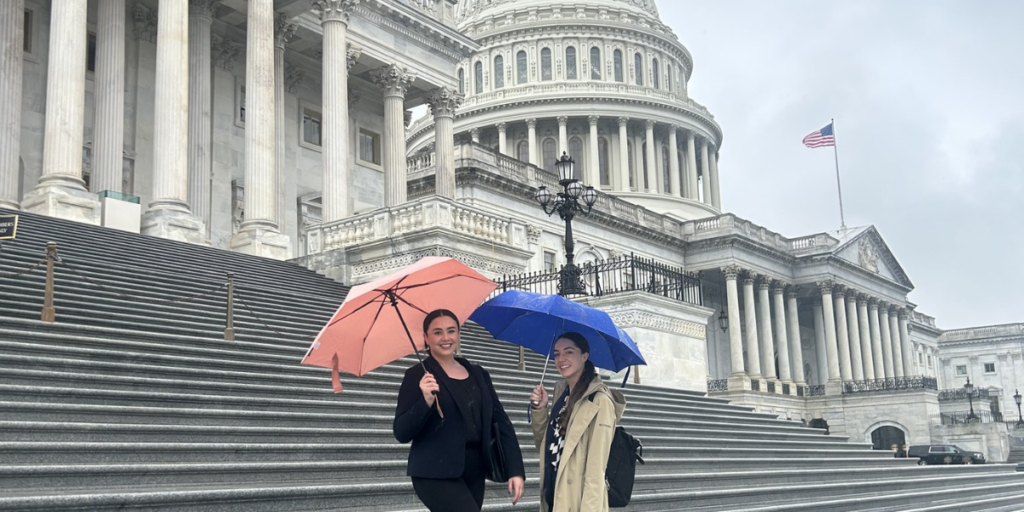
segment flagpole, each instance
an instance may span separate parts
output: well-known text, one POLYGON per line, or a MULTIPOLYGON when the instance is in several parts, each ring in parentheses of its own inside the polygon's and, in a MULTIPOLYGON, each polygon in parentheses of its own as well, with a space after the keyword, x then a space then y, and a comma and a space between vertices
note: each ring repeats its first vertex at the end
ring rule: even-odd
POLYGON ((837 137, 834 118, 831 121, 833 137, 834 140, 833 145, 835 160, 837 183, 839 202, 841 221, 841 229, 844 230, 846 229, 843 205, 841 183, 838 159, 837 145, 837 137))

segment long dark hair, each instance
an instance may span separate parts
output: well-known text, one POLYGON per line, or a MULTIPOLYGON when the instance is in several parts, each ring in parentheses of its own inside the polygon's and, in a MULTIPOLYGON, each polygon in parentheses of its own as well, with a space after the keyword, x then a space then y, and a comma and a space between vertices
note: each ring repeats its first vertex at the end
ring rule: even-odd
MULTIPOLYGON (((565 437, 568 421, 577 402, 581 399, 593 380, 597 375, 596 368, 588 358, 585 362, 584 369, 577 384, 572 389, 566 403, 558 417, 557 422, 560 437, 565 437)), ((590 349, 589 344, 584 336, 576 332, 567 332, 560 335, 557 339, 567 339, 573 343, 583 354, 590 354, 590 349)))
MULTIPOLYGON (((448 317, 455 321, 458 330, 460 323, 458 317, 452 311, 445 309, 436 309, 428 314, 423 321, 423 331, 425 336, 431 323, 435 320, 442 317, 448 317)), ((429 345, 427 345, 426 350, 429 354, 429 345)))

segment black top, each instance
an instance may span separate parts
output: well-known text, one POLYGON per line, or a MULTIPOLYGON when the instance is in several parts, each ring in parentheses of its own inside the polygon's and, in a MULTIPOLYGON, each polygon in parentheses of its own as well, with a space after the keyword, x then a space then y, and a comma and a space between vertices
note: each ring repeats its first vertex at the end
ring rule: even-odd
MULTIPOLYGON (((407 475, 415 477, 441 479, 460 478, 464 471, 467 438, 465 417, 471 415, 462 400, 457 400, 453 390, 455 386, 432 357, 424 361, 425 368, 437 377, 441 388, 436 400, 445 416, 442 420, 435 406, 428 406, 418 385, 424 373, 423 367, 418 364, 406 370, 399 393, 393 430, 396 439, 403 443, 413 442, 409 452, 407 475)), ((490 446, 492 421, 500 423, 500 442, 504 451, 509 476, 525 476, 521 451, 515 431, 498 398, 489 375, 483 368, 462 358, 456 358, 469 372, 480 392, 480 425, 488 428, 480 428, 480 444, 484 447, 490 446)), ((484 467, 490 466, 490 450, 483 449, 484 467)))
POLYGON ((558 425, 558 418, 567 401, 569 390, 567 386, 564 392, 554 404, 549 416, 546 438, 548 442, 544 453, 546 469, 545 474, 544 488, 549 509, 553 509, 555 483, 561 456, 564 448, 565 438, 560 435, 560 425, 558 425))
POLYGON ((466 431, 466 445, 479 445, 481 440, 481 423, 482 417, 481 404, 482 396, 474 378, 470 375, 465 379, 459 380, 448 377, 448 386, 456 401, 463 404, 462 411, 466 412, 463 418, 466 431))

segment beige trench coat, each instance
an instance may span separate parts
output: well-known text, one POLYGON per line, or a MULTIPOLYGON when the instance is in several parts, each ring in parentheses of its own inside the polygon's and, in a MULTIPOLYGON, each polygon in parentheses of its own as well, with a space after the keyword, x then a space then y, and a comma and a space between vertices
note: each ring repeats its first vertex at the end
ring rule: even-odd
MULTIPOLYGON (((605 512, 609 510, 605 473, 615 426, 621 418, 625 407, 625 400, 621 392, 610 389, 596 376, 583 396, 576 405, 569 419, 563 451, 555 481, 555 509, 551 510, 545 499, 546 492, 543 488, 547 468, 544 462, 544 452, 547 444, 546 431, 550 413, 548 408, 533 411, 531 420, 535 444, 540 452, 541 480, 541 512, 605 512), (590 401, 587 397, 596 392, 594 400, 590 401)), ((563 381, 557 384, 549 402, 553 403, 564 392, 566 385, 563 381)))

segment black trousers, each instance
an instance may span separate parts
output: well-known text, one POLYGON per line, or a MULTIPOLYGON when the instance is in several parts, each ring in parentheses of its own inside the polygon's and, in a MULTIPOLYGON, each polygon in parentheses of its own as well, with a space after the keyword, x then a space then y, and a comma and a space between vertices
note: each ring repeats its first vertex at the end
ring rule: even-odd
POLYGON ((453 479, 437 479, 412 477, 413 486, 417 496, 431 512, 480 512, 483 504, 485 481, 485 469, 483 463, 483 457, 480 445, 467 445, 466 450, 465 468, 461 477, 453 479))

